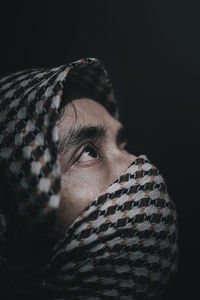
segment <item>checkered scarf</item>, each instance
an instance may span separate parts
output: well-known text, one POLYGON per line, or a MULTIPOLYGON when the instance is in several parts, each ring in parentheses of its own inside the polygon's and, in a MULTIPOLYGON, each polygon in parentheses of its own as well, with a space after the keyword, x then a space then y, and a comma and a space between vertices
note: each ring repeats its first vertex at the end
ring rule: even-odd
POLYGON ((59 116, 67 98, 71 98, 70 89, 76 97, 86 96, 100 102, 115 118, 119 117, 111 83, 103 66, 97 59, 83 59, 73 63, 50 69, 39 69, 27 70, 4 77, 0 80, 0 170, 1 178, 0 223, 0 280, 2 296, 9 295, 11 287, 20 296, 39 295, 49 299, 142 299, 156 295, 163 291, 176 269, 177 253, 177 231, 175 206, 168 195, 165 183, 157 168, 150 163, 146 156, 140 155, 119 178, 103 193, 97 197, 71 225, 62 240, 55 241, 54 228, 56 214, 60 201, 59 194, 61 173, 57 157, 59 140, 57 127, 59 116))

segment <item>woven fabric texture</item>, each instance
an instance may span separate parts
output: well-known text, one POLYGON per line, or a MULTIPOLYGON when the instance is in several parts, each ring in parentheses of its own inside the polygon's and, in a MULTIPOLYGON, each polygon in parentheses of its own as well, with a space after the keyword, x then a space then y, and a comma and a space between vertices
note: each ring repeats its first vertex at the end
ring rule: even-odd
POLYGON ((55 249, 56 253, 49 266, 50 274, 55 273, 56 277, 50 278, 43 282, 43 287, 55 291, 62 298, 68 295, 69 299, 92 299, 143 299, 160 294, 164 289, 176 270, 177 264, 177 229, 176 225, 177 219, 175 208, 168 194, 164 180, 157 168, 149 162, 146 156, 140 155, 129 167, 126 173, 121 175, 109 188, 90 204, 88 208, 76 219, 67 232, 64 240, 59 243, 55 249))
POLYGON ((57 125, 59 116, 66 104, 64 94, 70 100, 72 90, 76 97, 88 97, 102 104, 117 119, 119 115, 112 86, 104 67, 97 59, 87 58, 56 68, 27 70, 3 77, 0 81, 0 170, 2 180, 1 187, 0 212, 0 280, 2 295, 6 295, 11 287, 23 295, 28 295, 30 291, 50 299, 142 299, 159 293, 163 290, 176 269, 177 255, 177 232, 175 207, 168 194, 165 183, 157 168, 151 164, 145 156, 140 156, 131 164, 126 173, 121 175, 107 190, 94 200, 86 210, 77 218, 66 232, 65 238, 56 243, 53 238, 53 230, 56 218, 56 212, 60 202, 59 196, 61 172, 57 157, 59 140, 57 125), (39 254, 44 258, 39 261, 39 254))

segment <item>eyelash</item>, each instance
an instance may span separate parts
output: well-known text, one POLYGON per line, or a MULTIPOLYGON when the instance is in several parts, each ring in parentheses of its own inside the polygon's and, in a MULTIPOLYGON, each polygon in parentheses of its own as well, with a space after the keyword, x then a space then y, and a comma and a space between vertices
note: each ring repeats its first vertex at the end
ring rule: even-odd
MULTIPOLYGON (((104 150, 102 146, 102 145, 95 144, 91 142, 85 144, 84 148, 75 160, 74 162, 74 166, 78 165, 81 167, 89 167, 95 165, 97 162, 97 158, 99 162, 100 161, 104 159, 104 150), (80 159, 83 153, 86 152, 87 148, 91 148, 92 150, 96 152, 97 156, 96 158, 86 161, 82 161, 81 163, 80 159)), ((120 142, 119 149, 121 144, 122 145, 123 143, 123 149, 120 149, 129 152, 129 146, 128 142, 126 138, 122 138, 120 142)))
POLYGON ((81 152, 78 156, 78 157, 75 162, 75 164, 81 164, 85 166, 86 168, 86 166, 90 166, 94 164, 95 162, 96 164, 96 159, 102 159, 104 158, 103 153, 103 147, 99 145, 91 143, 87 143, 89 144, 86 144, 81 152), (94 151, 96 152, 97 157, 88 161, 86 161, 80 162, 80 159, 82 155, 88 148, 90 148, 94 151))

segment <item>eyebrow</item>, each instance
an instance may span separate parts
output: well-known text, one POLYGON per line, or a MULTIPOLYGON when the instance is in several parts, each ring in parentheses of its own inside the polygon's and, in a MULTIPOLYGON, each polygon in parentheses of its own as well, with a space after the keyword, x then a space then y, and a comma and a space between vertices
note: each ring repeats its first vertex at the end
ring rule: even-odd
POLYGON ((102 126, 92 126, 89 125, 85 126, 79 126, 74 128, 70 128, 70 129, 61 139, 59 143, 59 146, 58 151, 60 154, 64 154, 68 151, 71 146, 78 145, 88 140, 95 142, 100 139, 105 138, 106 133, 106 129, 102 126))

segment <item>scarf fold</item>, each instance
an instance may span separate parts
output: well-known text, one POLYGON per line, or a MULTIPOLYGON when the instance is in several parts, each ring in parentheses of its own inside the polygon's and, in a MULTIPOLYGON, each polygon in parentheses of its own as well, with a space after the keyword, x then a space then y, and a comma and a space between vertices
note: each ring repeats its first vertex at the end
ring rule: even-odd
POLYGON ((159 172, 148 160, 145 156, 139 156, 128 169, 126 173, 121 175, 106 191, 94 200, 91 204, 73 223, 67 231, 65 237, 58 242, 55 238, 54 228, 57 210, 60 202, 59 196, 61 172, 57 157, 59 140, 57 125, 62 111, 70 100, 88 97, 102 104, 114 118, 120 118, 111 83, 102 63, 93 58, 87 58, 55 68, 26 70, 0 78, 0 175, 1 179, 0 198, 0 295, 5 296, 14 291, 18 294, 27 296, 40 294, 49 299, 138 299, 157 294, 162 290, 176 270, 177 248, 177 233, 175 208, 167 193, 166 186, 159 172))
POLYGON ((142 299, 160 294, 164 291, 172 276, 176 272, 177 264, 177 218, 174 204, 168 194, 165 182, 159 171, 144 155, 140 155, 118 179, 103 193, 96 198, 88 207, 73 223, 67 231, 64 239, 58 243, 54 249, 55 253, 48 267, 50 276, 43 281, 43 290, 56 291, 58 297, 69 299, 142 299))

